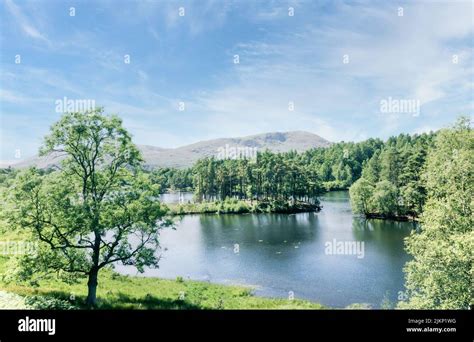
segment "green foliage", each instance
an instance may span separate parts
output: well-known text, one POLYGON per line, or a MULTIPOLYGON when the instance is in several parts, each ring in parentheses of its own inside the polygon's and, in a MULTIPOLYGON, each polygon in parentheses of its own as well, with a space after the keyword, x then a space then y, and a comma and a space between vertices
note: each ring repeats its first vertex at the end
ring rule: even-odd
POLYGON ((323 186, 326 191, 347 189, 357 180, 361 177, 363 166, 383 145, 383 141, 376 139, 369 139, 360 143, 346 142, 341 142, 333 144, 326 148, 319 148, 310 150, 304 153, 304 158, 311 167, 316 169, 323 186))
POLYGON ((379 139, 370 139, 359 143, 342 142, 333 144, 326 148, 316 148, 300 154, 293 152, 284 153, 258 152, 256 160, 238 159, 217 160, 213 158, 206 158, 199 161, 191 168, 182 170, 166 168, 154 170, 151 175, 154 183, 159 184, 163 192, 167 190, 189 190, 192 186, 197 201, 225 200, 225 198, 233 198, 251 200, 285 200, 292 199, 313 202, 322 191, 346 189, 361 176, 363 164, 373 156, 383 144, 379 139))
POLYGON ((362 178, 363 178, 370 182, 372 184, 376 184, 380 177, 380 150, 377 150, 374 154, 369 160, 364 162, 363 167, 362 174, 362 178))
POLYGON ((256 201, 238 200, 234 198, 227 198, 223 201, 216 201, 196 203, 174 204, 170 204, 170 214, 173 215, 196 214, 232 214, 255 213, 291 213, 317 211, 320 210, 319 202, 313 203, 285 201, 283 200, 264 200, 256 201))
MULTIPOLYGON (((339 143, 301 153, 258 153, 256 160, 219 160, 208 158, 198 161, 190 170, 160 169, 147 173, 142 170, 140 153, 116 116, 104 116, 101 109, 84 114, 76 113, 65 114, 52 128, 40 153, 58 152, 66 156, 58 170, 0 170, 1 213, 0 218, 0 233, 21 236, 40 243, 35 253, 13 258, 0 257, 1 267, 9 266, 0 280, 9 288, 14 281, 27 282, 19 291, 28 294, 28 306, 39 308, 56 308, 65 309, 84 306, 83 302, 70 303, 58 280, 66 282, 79 293, 78 299, 85 299, 85 278, 87 278, 87 304, 94 304, 99 270, 105 268, 104 308, 231 308, 255 308, 314 307, 306 302, 266 301, 252 297, 248 290, 224 288, 198 283, 185 282, 182 278, 172 281, 138 279, 109 274, 108 268, 115 262, 136 266, 140 272, 146 266, 157 266, 155 251, 158 245, 158 230, 173 223, 166 217, 169 209, 156 201, 159 194, 168 190, 186 190, 192 187, 199 203, 179 204, 171 208, 173 214, 200 213, 293 212, 317 208, 319 195, 324 191, 349 188, 353 211, 367 216, 392 217, 420 217, 421 226, 407 238, 407 251, 415 257, 406 266, 406 287, 409 300, 398 305, 404 308, 450 309, 466 309, 473 304, 474 198, 473 160, 474 138, 468 119, 461 119, 455 127, 434 134, 410 135, 403 134, 388 139, 386 143, 373 139, 358 143, 339 143), (178 289, 186 290, 186 300, 176 298, 178 289), (50 284, 50 288, 39 288, 39 284, 50 284)), ((383 306, 392 307, 385 300, 383 306)))
POLYGON ((154 184, 158 184, 160 187, 160 192, 164 193, 167 191, 175 191, 179 190, 186 191, 191 191, 193 186, 193 177, 191 168, 186 169, 164 168, 159 168, 151 171, 151 180, 154 184))
POLYGON ((371 205, 374 211, 385 216, 396 215, 398 214, 398 189, 389 180, 384 180, 377 183, 373 192, 371 200, 372 204, 371 205))
POLYGON ((415 258, 406 264, 406 285, 409 301, 398 305, 403 308, 428 309, 468 309, 474 302, 474 290, 473 286, 474 272, 474 165, 473 161, 474 149, 474 134, 467 118, 461 118, 453 128, 441 130, 436 138, 434 147, 429 151, 426 167, 423 177, 426 185, 427 199, 421 219, 421 228, 419 232, 413 232, 407 240, 407 251, 415 258))
POLYGON ((355 182, 350 188, 350 194, 351 206, 354 213, 358 213, 367 214, 371 212, 372 208, 371 202, 374 190, 372 183, 364 178, 361 178, 355 182))
POLYGON ((0 169, 0 187, 8 187, 11 183, 15 176, 18 172, 16 169, 13 169, 10 167, 5 169, 0 169))
POLYGON ((345 309, 352 310, 370 310, 372 309, 372 305, 368 303, 354 303, 345 307, 345 309))
POLYGON ((246 202, 235 199, 226 198, 225 201, 224 201, 219 204, 218 213, 237 213, 235 214, 243 213, 247 213, 251 211, 251 209, 247 204, 246 202))
MULTIPOLYGON (((255 297, 251 288, 239 286, 228 286, 188 280, 179 277, 175 280, 142 277, 124 276, 105 269, 99 276, 99 281, 101 285, 98 289, 97 309, 191 309, 195 310, 208 309, 324 309, 328 308, 320 304, 298 299, 290 300, 286 299, 255 297)), ((24 285, 0 284, 9 298, 6 307, 10 306, 12 301, 11 297, 17 298, 14 304, 24 308, 51 309, 69 310, 86 308, 84 303, 87 293, 86 281, 82 280, 75 284, 66 284, 55 279, 49 279, 40 281, 40 286, 35 288, 24 285), (26 306, 23 302, 27 302, 31 305, 26 306)), ((3 296, 0 290, 0 307, 3 296)))
POLYGON ((416 217, 421 214, 426 198, 426 187, 421 176, 425 164, 426 154, 433 144, 434 134, 410 135, 402 134, 396 137, 390 137, 380 150, 375 151, 370 159, 364 162, 360 178, 366 181, 363 186, 352 184, 350 195, 356 197, 352 201, 355 212, 362 213, 368 216, 397 218, 416 217), (368 184, 375 186, 368 201, 366 196, 369 190, 368 184))
MULTIPOLYGON (((221 160, 210 158, 199 160, 193 168, 195 196, 198 201, 232 200, 283 201, 289 201, 304 200, 314 204, 322 190, 316 171, 310 167, 306 166, 303 157, 293 152, 281 154, 268 152, 258 153, 255 161, 244 159, 235 160, 231 159, 221 160)), ((227 211, 226 207, 230 205, 232 212, 249 211, 243 203, 237 204, 241 207, 237 210, 232 203, 224 202, 223 211, 227 211)))
POLYGON ((7 214, 11 228, 26 229, 40 245, 36 254, 25 255, 20 261, 25 267, 18 274, 20 278, 39 277, 54 271, 60 274, 71 274, 64 279, 82 276, 88 276, 90 295, 87 301, 94 305, 98 271, 115 262, 133 265, 141 272, 145 266, 157 265, 158 260, 155 254, 158 243, 158 232, 160 228, 170 226, 171 222, 164 217, 168 209, 155 200, 159 195, 159 187, 150 181, 150 177, 141 170, 141 155, 117 116, 104 116, 101 108, 87 113, 68 113, 52 126, 41 150, 42 155, 55 152, 65 155, 59 170, 45 173, 33 168, 19 172, 8 189, 5 200, 8 204, 7 214))
POLYGON ((419 231, 413 231, 406 243, 408 252, 415 258, 406 265, 406 287, 409 300, 398 304, 403 308, 430 309, 466 309, 473 304, 474 255, 474 165, 473 161, 474 149, 474 136, 468 118, 461 118, 454 128, 441 130, 436 134, 425 134, 412 136, 402 135, 390 138, 380 151, 375 153, 371 159, 365 163, 361 178, 351 186, 350 191, 353 210, 366 215, 386 217, 421 216, 419 231))
POLYGON ((34 309, 41 310, 73 310, 78 308, 70 302, 70 301, 52 296, 42 296, 34 295, 25 297, 25 303, 30 307, 34 309))
POLYGON ((371 139, 360 143, 347 143, 343 142, 334 144, 329 147, 313 149, 300 154, 293 152, 283 153, 259 152, 255 161, 243 159, 239 160, 218 160, 209 158, 198 161, 193 168, 193 186, 198 201, 221 200, 228 198, 271 201, 274 205, 279 201, 299 200, 310 203, 316 203, 318 196, 325 190, 347 189, 350 185, 360 177, 363 163, 370 158, 383 145, 380 140, 371 139))

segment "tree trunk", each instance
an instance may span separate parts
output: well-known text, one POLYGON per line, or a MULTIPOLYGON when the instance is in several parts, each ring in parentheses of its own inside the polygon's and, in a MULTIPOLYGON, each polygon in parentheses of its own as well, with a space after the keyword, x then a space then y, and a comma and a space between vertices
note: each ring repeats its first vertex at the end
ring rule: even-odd
POLYGON ((88 285, 88 295, 86 301, 86 305, 89 307, 95 307, 96 305, 96 293, 98 282, 98 269, 94 267, 90 272, 89 274, 88 285))

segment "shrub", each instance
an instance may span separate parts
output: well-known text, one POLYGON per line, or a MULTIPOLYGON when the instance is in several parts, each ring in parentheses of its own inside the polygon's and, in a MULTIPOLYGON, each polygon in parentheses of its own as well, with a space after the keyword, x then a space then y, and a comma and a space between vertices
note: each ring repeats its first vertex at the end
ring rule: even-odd
POLYGON ((44 310, 73 310, 78 308, 67 300, 54 297, 36 296, 29 296, 25 298, 25 304, 35 309, 44 310))

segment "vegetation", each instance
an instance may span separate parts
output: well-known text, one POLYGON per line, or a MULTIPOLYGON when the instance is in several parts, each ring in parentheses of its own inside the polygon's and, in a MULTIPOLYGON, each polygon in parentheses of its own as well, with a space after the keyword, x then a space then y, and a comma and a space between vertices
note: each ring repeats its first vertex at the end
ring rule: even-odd
POLYGON ((159 185, 160 191, 162 193, 169 191, 173 192, 176 191, 193 191, 193 176, 191 168, 184 169, 166 168, 158 168, 151 171, 150 178, 153 183, 159 185))
POLYGON ((296 152, 277 154, 268 151, 257 154, 256 160, 238 159, 217 160, 213 158, 208 158, 198 161, 194 167, 195 196, 198 201, 221 200, 228 198, 233 198, 249 200, 254 200, 295 202, 301 200, 310 203, 317 203, 317 197, 321 192, 320 184, 316 172, 307 167, 296 152))
POLYGON ((354 212, 363 214, 368 217, 391 218, 400 219, 417 218, 422 212, 427 193, 425 184, 422 175, 428 150, 433 147, 433 142, 435 135, 431 133, 411 136, 404 134, 388 139, 381 149, 376 151, 370 159, 363 163, 363 167, 360 178, 350 187, 351 204, 354 212))
POLYGON ((285 201, 280 201, 276 200, 272 201, 247 201, 227 198, 223 201, 214 201, 198 203, 174 204, 169 204, 170 214, 176 215, 191 214, 232 214, 255 213, 290 213, 303 212, 318 211, 321 209, 318 205, 299 201, 292 203, 285 201))
POLYGON ((419 218, 420 224, 417 230, 412 232, 406 243, 407 251, 415 258, 406 264, 406 285, 408 301, 399 303, 400 308, 431 309, 467 309, 474 304, 474 290, 473 286, 474 272, 474 165, 473 161, 474 149, 474 135, 468 118, 461 118, 453 128, 444 129, 435 134, 426 134, 414 136, 401 135, 391 139, 364 164, 361 177, 349 188, 353 210, 369 217, 396 218, 419 218))
MULTIPOLYGON (((59 169, 44 171, 32 168, 18 172, 10 169, 3 170, 0 176, 2 195, 2 239, 33 241, 39 243, 36 252, 14 257, 0 256, 1 287, 5 290, 0 297, 18 307, 52 309, 70 309, 94 306, 102 308, 189 308, 195 309, 244 308, 324 308, 319 304, 298 300, 270 299, 254 297, 247 288, 215 285, 178 279, 177 281, 121 276, 112 271, 113 263, 119 262, 134 266, 141 272, 145 266, 158 265, 155 253, 158 243, 158 230, 172 223, 165 217, 169 210, 156 200, 160 193, 159 172, 150 174, 142 172, 140 155, 118 118, 104 116, 101 109, 87 114, 73 113, 64 115, 59 122, 52 126, 50 135, 46 137, 41 153, 60 152, 66 155, 59 169), (97 302, 97 292, 101 298, 97 302)), ((228 199, 219 210, 236 210, 242 204, 228 199)), ((168 171, 176 180, 187 172, 168 171)))
POLYGON ((405 267, 407 300, 397 305, 402 308, 447 309, 466 309, 473 305, 474 252, 474 178, 473 173, 474 137, 468 118, 461 118, 454 127, 434 133, 409 136, 405 134, 390 138, 384 143, 373 138, 360 143, 340 143, 299 154, 295 152, 284 153, 260 152, 255 160, 241 159, 218 160, 210 157, 199 161, 191 168, 182 170, 170 169, 142 170, 140 155, 118 118, 106 116, 99 110, 85 114, 67 114, 53 127, 42 148, 42 154, 57 151, 67 154, 59 169, 53 170, 0 170, 1 205, 0 232, 4 239, 22 239, 39 243, 38 252, 17 258, 0 256, 0 285, 9 292, 0 292, 0 301, 13 301, 17 307, 74 309, 92 305, 107 308, 322 308, 321 305, 298 300, 268 299, 253 297, 248 289, 188 281, 119 276, 111 270, 115 261, 136 266, 139 271, 157 264, 155 253, 160 229, 171 225, 168 215, 194 213, 246 213, 312 211, 319 210, 318 196, 325 191, 349 188, 353 211, 372 217, 420 220, 420 224, 406 241, 407 251, 414 257, 405 267), (164 206, 156 198, 164 191, 190 190, 195 192, 197 202, 164 206), (96 288, 100 278, 102 287, 96 288))
POLYGON ((433 148, 429 151, 423 178, 426 189, 426 202, 421 219, 420 231, 414 231, 407 240, 407 251, 415 258, 406 265, 406 283, 408 302, 399 304, 402 308, 427 309, 467 309, 474 304, 474 289, 473 285, 474 273, 474 167, 473 159, 474 153, 474 134, 467 118, 459 120, 454 128, 441 130, 435 140, 433 148))
POLYGON ((197 203, 207 202, 207 204, 190 204, 180 205, 172 210, 176 213, 208 213, 270 212, 291 212, 319 210, 318 197, 323 191, 345 189, 360 177, 363 165, 383 144, 380 140, 370 139, 360 143, 336 143, 327 148, 316 148, 300 154, 295 152, 275 153, 268 151, 257 153, 256 160, 242 159, 231 159, 221 160, 214 158, 206 158, 198 161, 192 168, 183 170, 171 169, 159 169, 152 171, 152 180, 159 185, 162 191, 187 191, 192 187, 197 203), (238 200, 230 205, 227 200, 238 200))
POLYGON ((316 171, 324 189, 328 191, 333 190, 344 190, 349 188, 356 180, 360 178, 364 163, 368 160, 383 146, 383 142, 378 139, 369 139, 360 143, 346 142, 336 143, 327 148, 322 148, 312 149, 304 153, 302 157, 308 167, 316 171))
POLYGON ((141 158, 138 149, 132 144, 130 135, 123 129, 119 118, 105 116, 99 109, 86 113, 66 113, 51 129, 50 135, 46 137, 41 153, 59 152, 66 156, 59 170, 44 174, 33 168, 18 173, 8 190, 6 201, 10 210, 5 210, 11 228, 26 229, 39 244, 38 252, 26 254, 20 261, 17 269, 18 277, 23 278, 39 277, 55 271, 67 280, 75 279, 80 276, 88 278, 88 288, 87 305, 95 305, 99 270, 118 262, 136 266, 140 272, 146 266, 157 265, 156 249, 158 245, 158 230, 172 223, 164 217, 168 209, 155 200, 160 191, 140 169, 141 158))

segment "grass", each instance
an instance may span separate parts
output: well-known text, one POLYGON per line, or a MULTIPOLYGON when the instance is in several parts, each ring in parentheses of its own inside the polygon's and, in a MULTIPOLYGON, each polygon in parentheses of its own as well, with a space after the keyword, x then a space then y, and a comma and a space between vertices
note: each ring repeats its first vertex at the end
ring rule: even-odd
MULTIPOLYGON (((321 304, 296 299, 292 300, 257 297, 252 295, 250 289, 239 286, 227 286, 195 281, 185 281, 179 278, 175 280, 120 275, 109 270, 104 270, 99 278, 98 297, 98 309, 105 309, 325 309, 321 304)), ((47 304, 51 308, 55 308, 54 303, 61 308, 65 308, 69 305, 75 308, 84 308, 87 287, 85 279, 72 285, 55 280, 41 281, 38 287, 33 287, 25 285, 0 283, 0 288, 4 291, 31 299, 27 302, 33 306, 42 308, 47 304)))

